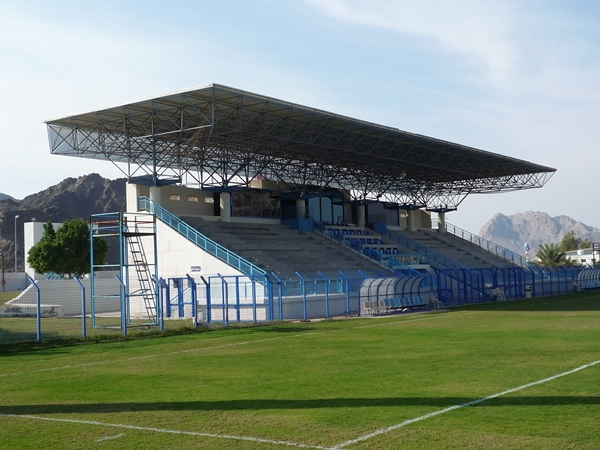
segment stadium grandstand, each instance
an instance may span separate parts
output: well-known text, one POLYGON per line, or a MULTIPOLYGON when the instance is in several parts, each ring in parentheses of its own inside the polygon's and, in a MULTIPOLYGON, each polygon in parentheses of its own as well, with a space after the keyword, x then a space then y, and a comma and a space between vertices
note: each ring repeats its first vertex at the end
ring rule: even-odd
MULTIPOLYGON (((186 91, 47 121, 51 154, 110 161, 127 177, 127 212, 119 213, 114 225, 124 240, 120 279, 140 279, 134 290, 151 293, 150 281, 175 289, 178 283, 208 286, 211 279, 232 288, 226 277, 245 277, 253 282, 260 279, 261 293, 272 303, 261 313, 265 317, 286 318, 281 291, 289 288, 288 298, 301 298, 300 316, 361 313, 359 285, 379 286, 373 295, 379 296, 384 285, 388 297, 418 299, 414 302, 435 305, 520 297, 544 293, 554 285, 536 282, 538 273, 522 257, 447 223, 446 214, 456 210, 468 195, 541 188, 555 172, 553 168, 430 137, 424 136, 217 84, 212 84, 186 91), (308 286, 313 281, 324 283, 313 294, 327 306, 326 313, 312 312, 307 304, 308 286), (138 223, 148 224, 144 214, 152 215, 152 231, 138 232, 138 223), (289 287, 300 281, 300 289, 289 287), (389 279, 395 282, 372 282, 389 279)), ((91 217, 94 235, 106 234, 106 217, 91 217)), ((218 295, 207 287, 205 297, 218 295)), ((204 314, 211 318, 210 306, 204 314)))

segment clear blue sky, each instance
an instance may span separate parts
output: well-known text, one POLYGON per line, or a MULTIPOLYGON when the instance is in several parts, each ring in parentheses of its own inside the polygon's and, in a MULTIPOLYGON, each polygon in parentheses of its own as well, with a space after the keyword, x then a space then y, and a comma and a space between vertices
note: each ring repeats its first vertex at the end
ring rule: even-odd
POLYGON ((468 197, 448 221, 475 233, 497 212, 509 214, 531 210, 569 216, 600 228, 600 216, 597 207, 600 128, 600 1, 585 1, 403 1, 307 0, 169 1, 21 1, 3 0, 0 4, 0 191, 18 198, 37 192, 66 178, 97 172, 112 179, 122 175, 109 162, 50 156, 44 120, 174 92, 214 82, 554 167, 559 170, 543 189, 468 197))

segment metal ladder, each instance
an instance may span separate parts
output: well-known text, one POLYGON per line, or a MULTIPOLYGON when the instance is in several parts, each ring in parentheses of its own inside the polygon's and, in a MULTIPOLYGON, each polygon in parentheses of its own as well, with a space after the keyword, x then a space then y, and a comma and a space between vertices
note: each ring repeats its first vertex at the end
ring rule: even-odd
MULTIPOLYGON (((129 234, 127 238, 133 263, 140 286, 139 294, 143 299, 147 315, 150 322, 155 323, 156 321, 156 301, 155 294, 153 291, 153 284, 151 280, 151 272, 149 268, 147 260, 141 240, 139 235, 135 234, 129 234)), ((135 227, 137 233, 137 223, 135 227)))

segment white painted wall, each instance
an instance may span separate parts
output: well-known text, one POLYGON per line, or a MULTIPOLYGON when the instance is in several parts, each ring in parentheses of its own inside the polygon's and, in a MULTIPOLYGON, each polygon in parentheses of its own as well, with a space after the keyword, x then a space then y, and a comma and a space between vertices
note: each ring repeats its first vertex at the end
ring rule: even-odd
MULTIPOLYGON (((203 276, 212 276, 218 273, 222 275, 241 275, 242 273, 223 262, 207 252, 198 247, 176 231, 158 220, 157 225, 157 242, 159 273, 161 277, 165 278, 170 277, 184 277, 187 273, 194 277, 203 276), (192 268, 201 267, 201 271, 192 271, 192 268)), ((146 253, 151 254, 150 249, 146 248, 146 253)))
MULTIPOLYGON (((178 216, 185 215, 191 215, 214 216, 214 197, 212 192, 208 191, 202 191, 198 189, 174 185, 160 186, 160 205, 172 213, 178 216)), ((138 185, 128 183, 126 187, 126 204, 128 213, 137 211, 137 199, 141 196, 150 197, 150 187, 138 185)))
MULTIPOLYGON (((39 274, 35 272, 33 268, 29 265, 27 261, 29 250, 40 241, 43 235, 45 222, 27 222, 23 224, 24 228, 24 239, 25 271, 29 276, 35 280, 41 280, 45 279, 45 274, 39 274)), ((53 223, 54 230, 56 231, 63 223, 53 223)))

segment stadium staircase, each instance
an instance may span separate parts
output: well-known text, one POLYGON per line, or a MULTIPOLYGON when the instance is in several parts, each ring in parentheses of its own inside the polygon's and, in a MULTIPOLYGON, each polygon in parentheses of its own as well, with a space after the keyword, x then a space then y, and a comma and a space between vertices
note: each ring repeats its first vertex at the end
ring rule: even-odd
POLYGON ((420 229, 413 232, 403 231, 399 234, 441 255, 459 265, 471 269, 481 269, 496 268, 515 267, 514 263, 490 252, 479 246, 471 242, 449 233, 440 233, 435 230, 420 229))
POLYGON ((273 272, 281 279, 297 279, 296 271, 306 278, 318 278, 319 271, 326 277, 340 277, 340 270, 346 274, 355 274, 359 270, 370 276, 396 276, 393 272, 386 269, 347 248, 342 247, 324 236, 311 232, 299 232, 279 223, 266 224, 260 223, 208 221, 199 217, 181 216, 183 221, 204 235, 268 272, 273 272))

